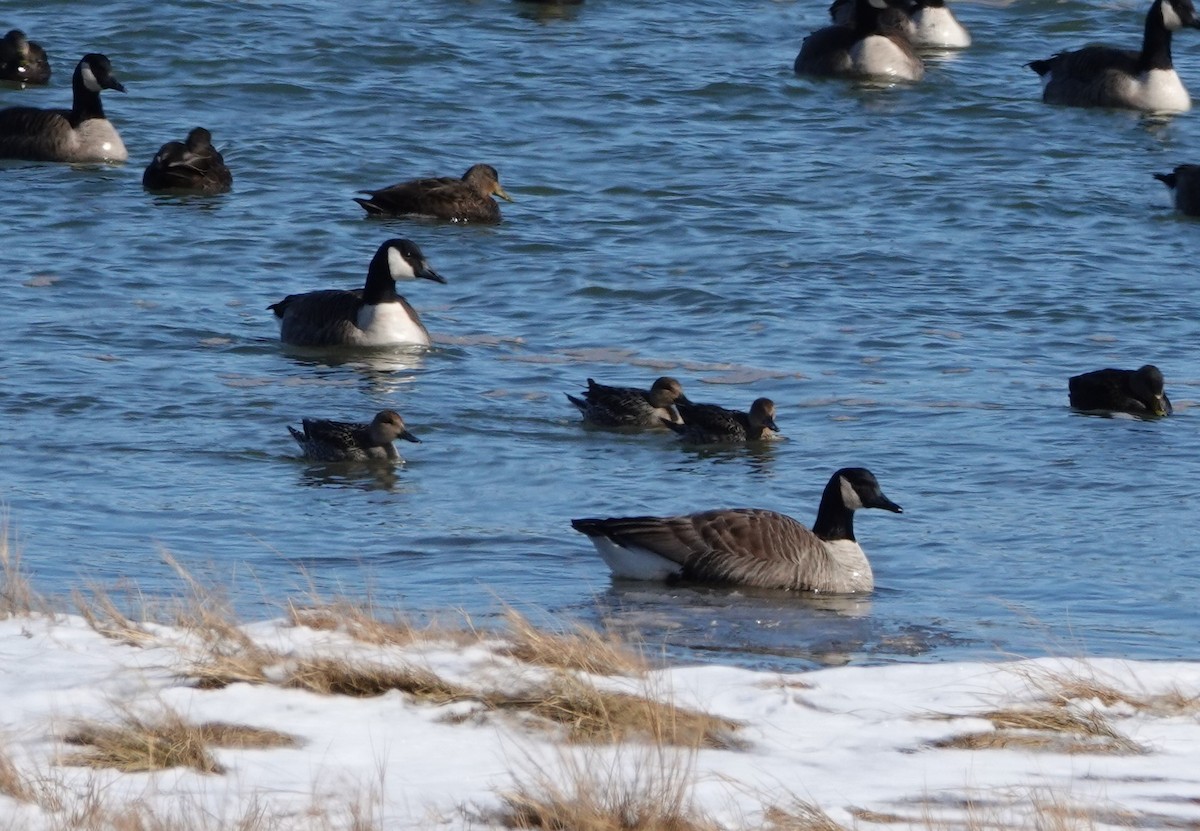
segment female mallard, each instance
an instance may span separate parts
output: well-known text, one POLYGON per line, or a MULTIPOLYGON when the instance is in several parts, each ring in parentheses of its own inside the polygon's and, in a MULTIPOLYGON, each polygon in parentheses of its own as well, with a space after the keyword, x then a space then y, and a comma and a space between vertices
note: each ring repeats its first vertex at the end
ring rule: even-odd
POLYGON ((663 424, 678 434, 686 444, 722 444, 773 439, 778 433, 778 428, 774 420, 776 405, 768 398, 759 398, 753 402, 748 413, 724 408, 714 404, 677 403, 676 407, 683 422, 678 424, 663 420, 663 424))
POLYGON ((396 280, 422 278, 445 284, 444 278, 430 268, 417 245, 407 239, 391 239, 380 245, 369 266, 364 288, 352 290, 329 289, 288 296, 269 307, 279 320, 281 341, 292 345, 317 347, 332 346, 368 347, 411 344, 429 346, 430 339, 415 310, 396 290, 396 280))
POLYGON ((458 222, 499 222, 501 218, 499 207, 492 196, 498 196, 508 201, 513 201, 500 185, 496 168, 485 164, 475 164, 459 179, 444 177, 419 179, 392 185, 376 191, 364 191, 370 198, 354 198, 370 215, 420 215, 458 222))
POLYGON ((408 431, 401 416, 392 409, 379 412, 369 424, 318 419, 303 419, 303 433, 289 425, 288 429, 308 459, 326 462, 349 461, 396 460, 400 458, 393 443, 397 438, 419 444, 419 439, 408 431))
POLYGON ((98 162, 124 162, 129 155, 117 131, 105 117, 100 97, 102 88, 125 92, 124 86, 113 76, 109 59, 105 55, 92 53, 84 56, 76 67, 72 80, 73 102, 71 110, 56 110, 27 107, 12 107, 0 110, 0 158, 77 163, 98 162))
POLYGON ((823 492, 815 522, 811 530, 787 515, 763 509, 722 509, 669 517, 644 516, 601 519, 572 519, 572 528, 588 536, 616 578, 659 581, 676 577, 695 582, 832 593, 870 592, 873 588, 873 571, 853 532, 854 510, 873 507, 902 514, 901 507, 884 496, 874 475, 866 468, 844 468, 834 473, 823 492))
POLYGON ((688 403, 678 380, 664 376, 656 380, 648 391, 638 388, 611 386, 597 383, 591 378, 587 379, 588 388, 581 399, 567 393, 568 399, 580 410, 584 422, 603 427, 661 427, 664 421, 679 422, 680 418, 675 408, 676 403, 688 403))
POLYGON ((13 28, 0 41, 0 80, 12 82, 23 85, 30 84, 40 85, 48 83, 51 75, 51 69, 45 50, 37 43, 29 41, 24 32, 13 28))
POLYGON ((1173 407, 1164 390, 1164 379, 1160 370, 1154 365, 1145 365, 1136 370, 1106 368, 1071 377, 1069 381, 1069 400, 1072 407, 1082 410, 1124 412, 1142 416, 1164 416, 1173 413, 1173 407))
POLYGON ((207 194, 222 193, 231 190, 232 174, 226 166, 222 155, 212 144, 211 134, 206 128, 196 127, 190 131, 185 142, 171 141, 163 145, 145 170, 142 181, 144 189, 155 191, 186 191, 207 194))

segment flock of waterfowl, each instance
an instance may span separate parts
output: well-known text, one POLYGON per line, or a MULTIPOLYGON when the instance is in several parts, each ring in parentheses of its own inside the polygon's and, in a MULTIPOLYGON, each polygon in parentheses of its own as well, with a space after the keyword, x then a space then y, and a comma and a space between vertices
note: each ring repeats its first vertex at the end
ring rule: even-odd
MULTIPOLYGON (((571 526, 588 537, 616 576, 644 580, 674 579, 822 592, 867 592, 874 586, 871 568, 853 533, 853 513, 862 507, 901 512, 883 493, 874 475, 863 467, 836 470, 825 487, 811 530, 784 514, 760 509, 721 509, 686 515, 575 519, 571 526)), ((431 338, 415 310, 397 291, 397 281, 421 279, 444 283, 413 241, 396 238, 382 243, 370 262, 362 290, 325 289, 290 295, 269 307, 278 320, 282 343, 304 347, 364 347, 429 346, 431 338)), ((917 81, 924 72, 919 50, 967 48, 972 38, 941 0, 835 0, 830 10, 834 23, 806 37, 793 67, 797 73, 917 81)), ((1191 102, 1170 61, 1171 33, 1184 26, 1200 27, 1190 0, 1153 0, 1140 52, 1093 46, 1028 64, 1043 80, 1046 103, 1172 112, 1189 109, 1191 102)), ((768 441, 779 434, 772 400, 758 397, 745 412, 689 401, 678 379, 662 376, 648 389, 604 385, 589 378, 581 395, 566 395, 587 424, 605 429, 668 429, 693 445, 768 441)), ((105 55, 84 54, 72 76, 71 110, 12 107, 0 110, 0 158, 73 163, 124 162, 129 155, 114 126, 104 117, 101 90, 125 91, 105 55)), ((449 221, 498 222, 501 214, 493 196, 511 201, 492 165, 475 164, 460 178, 427 178, 397 183, 354 198, 369 215, 421 215, 449 221)), ((397 412, 384 409, 369 424, 304 418, 301 429, 287 427, 307 458, 328 462, 397 461, 396 439, 418 442, 397 412)), ((1159 368, 1149 365, 1136 370, 1103 369, 1069 378, 1069 402, 1076 409, 1159 417, 1173 412, 1159 368)), ((143 186, 152 191, 216 194, 230 190, 233 178, 207 129, 197 127, 183 140, 164 143, 144 171, 143 186)), ((16 29, 0 40, 0 80, 24 86, 46 84, 52 73, 44 50, 16 29)), ((1184 165, 1157 177, 1173 190, 1178 210, 1200 216, 1200 165, 1184 165)))

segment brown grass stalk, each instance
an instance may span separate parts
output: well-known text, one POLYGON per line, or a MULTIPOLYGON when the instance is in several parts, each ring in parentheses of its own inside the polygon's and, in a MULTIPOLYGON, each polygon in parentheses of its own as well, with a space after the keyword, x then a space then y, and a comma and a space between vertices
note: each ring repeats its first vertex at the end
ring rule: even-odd
POLYGON ((282 686, 307 690, 326 695, 345 695, 357 697, 370 697, 382 695, 392 690, 398 690, 419 700, 439 704, 476 697, 469 690, 449 682, 427 669, 409 666, 386 666, 365 664, 336 659, 322 658, 299 661, 287 673, 282 686))
POLYGON ((641 675, 649 669, 648 661, 618 637, 610 633, 603 633, 578 623, 572 623, 563 631, 549 631, 535 626, 515 609, 508 608, 505 615, 507 642, 502 653, 525 663, 554 668, 574 670, 596 675, 641 675))
POLYGON ((0 619, 15 617, 24 617, 47 611, 49 607, 45 600, 35 592, 29 578, 22 565, 20 550, 5 514, 0 515, 0 619))
POLYGON ((980 715, 991 722, 996 729, 991 732, 969 733, 932 743, 934 747, 962 749, 988 749, 1017 748, 1076 754, 1098 754, 1131 755, 1145 752, 1142 747, 1121 733, 1099 712, 1082 714, 1054 704, 1043 703, 1035 706, 994 710, 980 715))

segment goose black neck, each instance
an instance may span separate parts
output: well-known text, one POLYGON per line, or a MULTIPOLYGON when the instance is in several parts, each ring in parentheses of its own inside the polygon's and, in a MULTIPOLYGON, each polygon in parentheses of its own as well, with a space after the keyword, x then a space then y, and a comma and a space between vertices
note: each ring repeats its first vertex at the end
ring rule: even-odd
POLYGON ((384 302, 395 302, 398 298, 395 281, 391 274, 388 262, 388 254, 387 249, 376 253, 370 264, 363 293, 363 302, 369 305, 374 305, 384 302))
POLYGON ((841 540, 856 541, 853 528, 853 511, 846 506, 841 493, 841 477, 834 477, 827 485, 823 493, 816 518, 812 530, 820 538, 827 541, 841 540))
POLYGON ((1166 0, 1157 0, 1148 12, 1145 27, 1143 45, 1139 60, 1140 71, 1161 70, 1169 70, 1173 68, 1171 49, 1172 33, 1164 24, 1162 6, 1166 0))
POLYGON ((82 67, 77 67, 72 80, 73 92, 73 104, 71 114, 71 119, 73 126, 77 126, 88 119, 101 119, 105 118, 99 92, 92 91, 85 84, 82 75, 82 67))

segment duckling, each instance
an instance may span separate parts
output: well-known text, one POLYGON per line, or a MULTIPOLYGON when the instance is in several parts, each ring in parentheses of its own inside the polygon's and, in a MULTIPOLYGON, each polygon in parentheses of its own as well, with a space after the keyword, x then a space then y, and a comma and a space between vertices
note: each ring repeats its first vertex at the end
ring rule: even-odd
POLYGON ((71 110, 55 110, 26 107, 12 107, 0 110, 0 158, 78 163, 95 162, 124 162, 128 156, 125 146, 113 125, 105 118, 100 97, 101 89, 110 89, 125 93, 125 87, 113 76, 109 59, 101 54, 91 53, 84 56, 76 67, 72 80, 73 102, 71 110))
POLYGON ((1191 216, 1200 216, 1200 165, 1192 164, 1184 164, 1175 167, 1174 172, 1162 174, 1158 173, 1153 174, 1155 178, 1163 182, 1171 190, 1175 208, 1182 213, 1191 216))
POLYGON ((567 398, 581 411, 583 422, 604 427, 661 427, 663 421, 682 423, 676 407, 676 403, 688 403, 679 380, 665 376, 657 379, 648 391, 638 388, 611 386, 597 383, 591 378, 587 379, 588 388, 581 399, 567 393, 567 398))
POLYGON ((854 0, 853 26, 830 26, 815 31, 805 39, 794 63, 794 71, 798 74, 913 81, 920 80, 924 74, 924 65, 905 33, 903 18, 884 0, 854 0))
POLYGON ((768 510, 747 508, 713 510, 678 516, 648 516, 572 519, 572 528, 587 535, 616 578, 643 580, 666 580, 676 578, 700 583, 728 584, 800 591, 839 593, 868 592, 873 589, 873 571, 853 531, 854 510, 871 507, 902 514, 902 508, 884 495, 875 476, 865 468, 844 468, 834 473, 824 490, 812 530, 787 515, 768 510))
POLYGON ((1049 59, 1031 61, 1027 65, 1039 75, 1043 83, 1043 101, 1047 103, 1085 107, 1112 107, 1159 113, 1182 112, 1191 108, 1190 96, 1173 66, 1171 51, 1172 32, 1184 27, 1200 28, 1200 23, 1191 0, 1154 0, 1146 17, 1142 47, 1137 51, 1097 45, 1057 53, 1049 59))
POLYGON ((371 215, 420 215, 458 222, 499 222, 501 218, 499 207, 492 196, 497 196, 510 202, 514 201, 501 186, 496 168, 485 164, 475 164, 459 179, 445 177, 420 179, 399 183, 374 191, 364 191, 370 198, 353 198, 371 215))
MULTIPOLYGON (((970 33, 955 17, 943 0, 887 0, 891 9, 880 11, 881 18, 887 20, 889 25, 905 35, 916 49, 962 49, 971 45, 970 33)), ((834 0, 829 10, 833 24, 853 27, 855 0, 834 0)))
POLYGON ((777 436, 779 431, 774 419, 776 406, 769 398, 758 398, 752 404, 748 413, 726 409, 714 404, 697 404, 677 402, 676 406, 683 423, 678 424, 662 419, 662 423, 678 434, 683 442, 690 444, 712 444, 741 443, 749 441, 771 440, 777 436))
POLYGON ((185 142, 171 141, 164 144, 144 172, 142 183, 145 189, 153 191, 186 191, 207 194, 216 194, 230 191, 232 183, 232 174, 226 166, 222 155, 212 144, 211 134, 206 128, 196 127, 190 131, 185 142))
POLYGON ((1123 412, 1141 416, 1165 416, 1173 413, 1173 407, 1164 390, 1164 378, 1159 368, 1153 365, 1145 365, 1136 370, 1106 368, 1071 377, 1069 381, 1069 399, 1071 407, 1082 410, 1123 412))
POLYGON ((364 289, 350 290, 331 289, 291 295, 269 306, 279 320, 281 341, 288 344, 313 347, 336 346, 370 347, 400 345, 430 345, 429 336, 416 311, 396 290, 396 280, 422 278, 445 284, 445 279, 431 268, 415 243, 406 239, 391 239, 380 245, 369 265, 364 289))
POLYGON ((0 80, 13 82, 23 85, 45 85, 51 77, 51 68, 45 50, 38 43, 29 41, 22 30, 14 29, 8 32, 0 42, 0 80))
POLYGON ((369 424, 316 419, 303 419, 303 433, 289 425, 288 429, 308 459, 325 462, 351 461, 396 460, 400 458, 393 442, 398 439, 419 443, 419 439, 408 430, 401 416, 395 410, 384 410, 379 412, 369 424))

